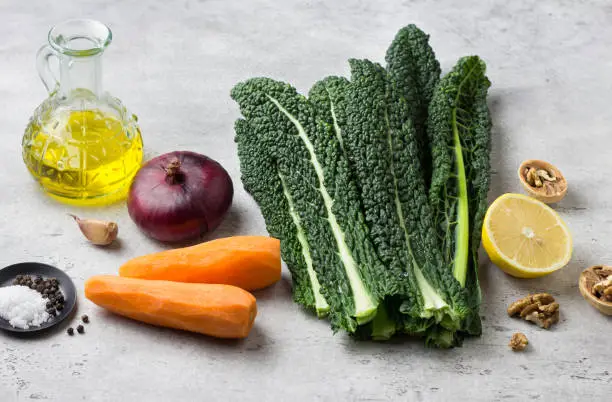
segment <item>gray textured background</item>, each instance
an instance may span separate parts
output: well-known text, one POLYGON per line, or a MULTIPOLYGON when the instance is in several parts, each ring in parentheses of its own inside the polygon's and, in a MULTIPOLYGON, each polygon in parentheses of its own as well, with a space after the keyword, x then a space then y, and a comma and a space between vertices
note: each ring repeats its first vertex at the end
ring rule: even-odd
POLYGON ((612 117, 612 5, 605 1, 339 1, 114 1, 0 1, 0 266, 31 260, 51 263, 67 271, 80 290, 79 314, 86 313, 92 318, 86 335, 70 338, 60 331, 41 338, 22 340, 0 333, 0 401, 43 399, 55 401, 138 401, 428 400, 516 401, 593 400, 612 389, 611 321, 583 302, 576 285, 579 271, 590 264, 611 262, 611 224, 610 156, 612 117), (241 186, 232 126, 238 112, 228 94, 233 84, 252 75, 265 75, 289 81, 305 92, 315 80, 329 74, 346 74, 348 57, 367 57, 380 62, 397 29, 412 21, 432 35, 431 41, 445 70, 461 55, 475 53, 486 59, 493 84, 489 101, 494 118, 492 199, 503 192, 521 191, 514 172, 523 158, 549 159, 563 170, 570 184, 569 196, 557 207, 574 233, 576 251, 569 267, 539 280, 513 280, 484 260, 482 268, 484 335, 467 341, 462 348, 443 351, 424 348, 419 342, 381 344, 357 343, 340 334, 333 336, 326 323, 311 317, 291 303, 289 279, 257 294, 259 313, 252 335, 244 342, 224 342, 186 333, 150 327, 104 313, 82 297, 82 283, 90 274, 115 273, 122 260, 161 249, 137 231, 122 205, 98 210, 81 211, 52 202, 41 193, 30 178, 21 160, 20 139, 31 112, 46 96, 34 69, 34 55, 52 25, 70 17, 93 17, 110 25, 116 38, 105 56, 105 86, 139 116, 148 156, 182 148, 200 152, 219 160, 235 179, 236 197, 230 216, 214 235, 265 234, 262 217, 241 186), (548 332, 506 316, 505 306, 526 292, 551 291, 561 304, 562 321, 548 332), (65 212, 115 220, 120 224, 121 249, 104 250, 87 245, 65 212), (525 331, 532 344, 526 353, 514 354, 506 346, 511 333, 525 331))

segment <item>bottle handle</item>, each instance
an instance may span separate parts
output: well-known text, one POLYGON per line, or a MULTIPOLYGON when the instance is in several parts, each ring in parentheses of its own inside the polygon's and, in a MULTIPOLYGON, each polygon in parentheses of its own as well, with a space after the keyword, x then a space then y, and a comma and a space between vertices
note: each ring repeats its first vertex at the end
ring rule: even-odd
POLYGON ((58 57, 56 52, 48 45, 44 45, 44 46, 40 48, 37 54, 36 61, 37 70, 40 78, 50 96, 53 95, 59 88, 59 81, 56 76, 52 71, 50 67, 49 60, 52 57, 58 57))

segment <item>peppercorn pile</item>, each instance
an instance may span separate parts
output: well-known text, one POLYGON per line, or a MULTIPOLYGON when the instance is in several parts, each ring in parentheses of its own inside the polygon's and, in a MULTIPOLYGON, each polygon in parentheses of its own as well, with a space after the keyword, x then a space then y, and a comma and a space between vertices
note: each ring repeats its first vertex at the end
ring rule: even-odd
POLYGON ((41 276, 17 275, 12 285, 26 286, 40 293, 44 299, 48 299, 46 303, 46 312, 52 316, 57 316, 64 308, 65 300, 64 296, 59 287, 59 281, 55 278, 51 278, 45 279, 41 276))

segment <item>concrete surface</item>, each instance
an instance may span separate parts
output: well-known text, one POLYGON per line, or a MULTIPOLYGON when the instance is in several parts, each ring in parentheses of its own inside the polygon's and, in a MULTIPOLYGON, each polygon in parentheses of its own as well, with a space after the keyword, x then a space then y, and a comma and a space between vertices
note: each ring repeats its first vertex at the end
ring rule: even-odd
POLYGON ((27 260, 51 263, 67 271, 80 290, 78 312, 92 317, 85 336, 68 337, 62 330, 41 338, 21 339, 0 333, 0 401, 6 402, 36 399, 56 401, 386 401, 390 400, 551 401, 604 400, 612 389, 611 319, 601 315, 583 301, 577 289, 577 276, 583 267, 612 261, 611 147, 612 143, 612 7, 605 1, 343 1, 120 1, 0 1, 0 216, 0 266, 27 260), (380 61, 396 30, 413 21, 432 35, 431 41, 445 70, 461 55, 475 53, 486 59, 493 84, 490 101, 494 122, 492 199, 502 193, 521 190, 514 172, 521 161, 531 157, 551 160, 562 169, 570 183, 570 193, 558 208, 575 235, 575 252, 571 264, 562 271, 538 280, 513 280, 484 260, 482 268, 484 335, 454 350, 428 350, 419 342, 382 344, 354 342, 341 334, 333 336, 326 323, 308 315, 291 303, 289 279, 257 294, 260 312, 252 335, 243 342, 225 342, 171 330, 154 328, 104 313, 82 297, 82 281, 92 274, 115 273, 122 260, 163 248, 138 232, 122 206, 83 211, 58 204, 45 197, 31 180, 21 160, 20 139, 31 112, 46 96, 34 68, 34 55, 52 25, 70 17, 92 17, 111 25, 115 39, 105 57, 105 85, 139 116, 148 156, 182 148, 202 152, 220 161, 235 179, 236 197, 231 214, 214 236, 266 233, 259 212, 240 184, 232 127, 239 112, 227 94, 235 82, 258 74, 288 80, 304 92, 317 79, 329 74, 346 74, 348 57, 365 57, 380 61), (552 292, 561 304, 562 320, 548 332, 506 316, 506 304, 530 291, 552 292), (108 250, 87 245, 66 212, 116 220, 120 225, 121 246, 108 250), (512 353, 506 345, 513 331, 524 331, 532 343, 526 353, 512 353))

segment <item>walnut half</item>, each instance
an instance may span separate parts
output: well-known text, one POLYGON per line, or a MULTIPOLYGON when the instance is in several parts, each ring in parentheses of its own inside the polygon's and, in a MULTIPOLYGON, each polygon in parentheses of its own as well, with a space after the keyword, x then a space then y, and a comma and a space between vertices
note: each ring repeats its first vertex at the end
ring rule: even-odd
POLYGON ((583 297, 594 307, 598 309, 601 313, 612 316, 612 267, 608 266, 597 265, 585 269, 581 274, 579 280, 579 290, 583 297))
POLYGON ((518 332, 513 334, 509 343, 509 347, 514 351, 520 351, 524 350, 527 346, 528 345, 528 341, 527 337, 522 333, 518 332))
POLYGON ((567 191, 567 181, 558 168, 546 161, 533 159, 524 161, 520 166, 518 172, 519 179, 528 193, 533 197, 546 203, 555 203, 560 201, 565 195, 567 191))
POLYGON ((526 320, 534 323, 542 328, 547 329, 552 325, 559 321, 559 304, 554 301, 554 297, 547 293, 540 293, 538 294, 532 294, 511 304, 508 308, 507 313, 512 317, 517 315, 526 320))

